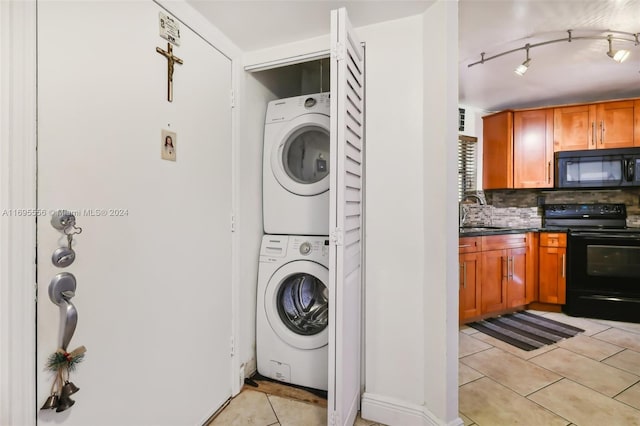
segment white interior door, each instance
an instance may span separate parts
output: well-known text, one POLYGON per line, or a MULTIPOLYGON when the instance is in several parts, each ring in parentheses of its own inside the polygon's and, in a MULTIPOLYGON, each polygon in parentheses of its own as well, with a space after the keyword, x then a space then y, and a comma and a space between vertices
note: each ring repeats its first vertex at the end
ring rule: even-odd
POLYGON ((360 393, 362 275, 361 271, 362 249, 362 154, 364 143, 364 52, 351 27, 345 9, 341 8, 331 12, 331 124, 330 151, 331 155, 330 180, 330 230, 332 243, 330 247, 330 279, 329 284, 330 306, 328 424, 343 425, 353 425, 359 407, 360 393))
POLYGON ((231 61, 183 24, 180 28, 181 44, 172 51, 185 62, 174 67, 174 102, 167 102, 167 60, 155 50, 157 46, 167 51, 167 42, 159 36, 159 6, 150 1, 38 1, 38 205, 40 210, 67 209, 74 211, 82 233, 74 236, 75 263, 66 268, 56 268, 50 259, 54 250, 67 242, 62 233, 51 227, 49 215, 38 219, 38 307, 37 334, 38 406, 42 405, 49 394, 53 376, 44 369, 47 357, 60 346, 60 308, 49 301, 48 286, 54 276, 63 271, 73 273, 78 283, 72 301, 78 312, 78 325, 68 350, 84 344, 88 353, 70 379, 81 390, 71 397, 77 403, 66 411, 38 410, 38 424, 93 425, 201 425, 231 394, 231 172, 231 61), (162 160, 162 129, 174 132, 176 161, 162 160))

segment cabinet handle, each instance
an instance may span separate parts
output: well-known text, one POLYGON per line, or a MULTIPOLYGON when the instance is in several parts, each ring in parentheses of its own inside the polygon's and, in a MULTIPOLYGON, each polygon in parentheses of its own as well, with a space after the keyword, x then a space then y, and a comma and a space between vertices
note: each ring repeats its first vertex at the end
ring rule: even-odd
POLYGON ((466 289, 467 287, 467 271, 466 262, 464 262, 463 265, 463 288, 466 289))
POLYGON ((592 138, 591 145, 594 146, 597 142, 596 126, 596 122, 594 120, 592 123, 592 138))
POLYGON ((470 244, 465 244, 463 245, 459 245, 459 248, 464 248, 471 247, 474 245, 470 244))
POLYGON ((605 144, 604 143, 604 135, 605 131, 604 124, 604 120, 601 120, 601 125, 600 123, 601 131, 601 145, 605 144))
POLYGON ((508 278, 511 279, 513 278, 513 257, 508 257, 508 264, 507 262, 508 268, 508 278))
POLYGON ((549 184, 550 182, 551 184, 551 161, 548 161, 547 173, 548 177, 547 179, 549 184))
POLYGON ((565 278, 566 276, 566 254, 563 254, 562 257, 562 278, 565 278))
POLYGON ((508 258, 506 258, 503 256, 501 257, 503 269, 502 276, 504 279, 508 279, 509 278, 508 263, 508 258))

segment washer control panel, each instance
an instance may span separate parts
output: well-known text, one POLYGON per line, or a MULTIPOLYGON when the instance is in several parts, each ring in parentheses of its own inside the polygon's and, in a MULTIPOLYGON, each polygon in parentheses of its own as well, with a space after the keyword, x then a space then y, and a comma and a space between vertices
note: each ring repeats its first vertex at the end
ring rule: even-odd
POLYGON ((329 251, 329 239, 325 237, 290 236, 290 247, 293 252, 297 252, 306 257, 319 258, 328 257, 329 251))
POLYGON ((297 236, 275 235, 264 235, 260 253, 260 262, 274 263, 281 262, 285 262, 297 259, 301 259, 315 261, 323 264, 328 263, 330 238, 321 236, 297 236))
POLYGON ((310 253, 311 249, 311 245, 310 243, 305 241, 305 242, 300 245, 299 249, 300 253, 304 255, 308 255, 310 253))

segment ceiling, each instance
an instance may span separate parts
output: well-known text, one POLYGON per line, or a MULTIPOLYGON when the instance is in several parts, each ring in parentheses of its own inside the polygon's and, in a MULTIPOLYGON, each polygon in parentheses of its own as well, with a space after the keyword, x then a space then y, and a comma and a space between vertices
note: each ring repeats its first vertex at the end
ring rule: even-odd
POLYGON ((330 28, 330 11, 342 7, 347 7, 351 23, 357 27, 419 14, 424 12, 435 0, 360 0, 344 1, 310 0, 185 0, 210 21, 240 48, 245 51, 251 51, 329 34, 330 28))
POLYGON ((625 42, 613 42, 613 49, 631 49, 631 56, 622 64, 616 63, 606 55, 608 44, 606 40, 577 40, 541 46, 530 50, 531 64, 525 75, 520 77, 512 71, 525 60, 526 51, 520 51, 468 68, 468 64, 480 60, 480 53, 485 51, 487 56, 531 44, 554 39, 567 38, 567 29, 573 29, 573 37, 581 35, 606 36, 612 30, 633 33, 640 33, 640 0, 516 0, 459 0, 459 102, 487 110, 497 110, 640 96, 640 46, 625 42))
MULTIPOLYGON (((586 36, 604 37, 611 31, 640 33, 640 0, 459 0, 459 103, 490 111, 640 96, 640 47, 628 42, 614 42, 614 49, 630 49, 631 57, 620 65, 606 56, 608 45, 605 39, 562 42, 530 49, 531 66, 522 78, 513 72, 514 68, 525 60, 525 51, 520 51, 471 67, 467 64, 479 61, 481 51, 488 57, 504 51, 554 39, 566 38, 568 29, 573 29, 573 37, 586 36)), ((346 6, 351 20, 356 27, 423 13, 434 1, 372 0, 338 1, 310 0, 285 1, 211 0, 186 0, 245 52, 327 34, 329 30, 329 10, 346 6)))

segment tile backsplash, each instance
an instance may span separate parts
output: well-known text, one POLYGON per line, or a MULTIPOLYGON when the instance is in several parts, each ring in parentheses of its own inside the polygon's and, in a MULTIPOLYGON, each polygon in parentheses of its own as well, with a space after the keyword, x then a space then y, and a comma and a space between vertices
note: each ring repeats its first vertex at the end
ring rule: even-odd
POLYGON ((640 188, 631 188, 629 189, 558 191, 546 190, 530 190, 526 189, 514 190, 497 190, 483 191, 488 205, 463 204, 460 212, 464 212, 464 226, 470 226, 541 227, 542 225, 542 212, 539 206, 543 204, 584 203, 625 203, 627 211, 627 226, 640 227, 640 188))

